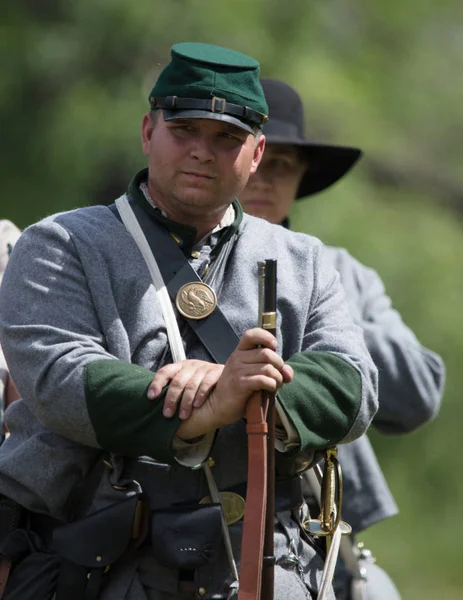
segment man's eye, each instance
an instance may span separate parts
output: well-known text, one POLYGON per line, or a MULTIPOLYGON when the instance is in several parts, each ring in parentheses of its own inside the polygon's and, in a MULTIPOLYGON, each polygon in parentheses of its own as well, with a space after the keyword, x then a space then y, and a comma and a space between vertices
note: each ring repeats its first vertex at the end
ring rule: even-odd
POLYGON ((228 132, 222 132, 221 135, 222 138, 229 140, 233 140, 239 142, 241 142, 240 138, 239 138, 235 135, 232 134, 228 132))
POLYGON ((192 125, 188 125, 186 124, 184 125, 176 125, 171 128, 173 131, 178 132, 192 132, 194 129, 192 125))
POLYGON ((290 164, 286 161, 283 159, 274 159, 271 161, 271 165, 277 168, 285 168, 290 167, 290 164))

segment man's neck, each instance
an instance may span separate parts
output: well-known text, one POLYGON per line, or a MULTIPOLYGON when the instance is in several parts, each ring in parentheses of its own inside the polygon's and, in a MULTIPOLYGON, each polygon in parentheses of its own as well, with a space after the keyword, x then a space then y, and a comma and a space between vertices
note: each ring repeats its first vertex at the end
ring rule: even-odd
POLYGON ((204 213, 200 215, 194 214, 185 215, 184 213, 178 214, 171 207, 167 207, 165 203, 158 199, 154 200, 155 195, 149 182, 141 184, 141 189, 149 203, 155 208, 161 211, 162 214, 171 221, 194 228, 196 231, 195 242, 198 242, 216 230, 221 229, 230 225, 234 222, 235 216, 235 211, 231 205, 211 216, 209 213, 205 219, 204 213))

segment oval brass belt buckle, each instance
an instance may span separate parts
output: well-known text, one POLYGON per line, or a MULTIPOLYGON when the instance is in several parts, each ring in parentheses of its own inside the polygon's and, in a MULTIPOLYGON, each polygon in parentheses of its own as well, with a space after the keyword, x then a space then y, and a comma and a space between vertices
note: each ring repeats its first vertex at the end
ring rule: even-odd
MULTIPOLYGON (((221 500, 222 508, 227 525, 231 525, 239 521, 245 515, 245 502, 244 498, 233 492, 225 491, 219 493, 221 500)), ((212 497, 208 496, 201 499, 199 503, 202 504, 212 503, 212 497)))
POLYGON ((199 320, 208 316, 215 310, 217 303, 217 298, 214 290, 210 286, 200 281, 184 284, 178 291, 176 297, 176 306, 178 310, 184 317, 195 320, 199 320))

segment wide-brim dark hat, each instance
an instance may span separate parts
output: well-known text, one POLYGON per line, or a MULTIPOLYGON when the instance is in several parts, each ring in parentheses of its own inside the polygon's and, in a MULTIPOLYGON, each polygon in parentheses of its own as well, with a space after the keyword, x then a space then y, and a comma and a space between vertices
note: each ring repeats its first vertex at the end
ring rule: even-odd
POLYGON ((308 160, 308 168, 301 181, 296 197, 297 199, 317 193, 329 187, 345 175, 361 157, 363 153, 359 148, 320 143, 306 139, 304 132, 304 111, 301 99, 295 90, 284 82, 270 79, 260 79, 269 109, 269 120, 262 129, 268 143, 291 145, 303 148, 308 160))

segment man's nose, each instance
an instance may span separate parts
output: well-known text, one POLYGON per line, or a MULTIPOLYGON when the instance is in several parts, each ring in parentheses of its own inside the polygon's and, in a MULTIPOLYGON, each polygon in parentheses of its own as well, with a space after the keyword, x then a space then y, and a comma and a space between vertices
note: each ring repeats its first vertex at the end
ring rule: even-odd
POLYGON ((215 159, 215 154, 213 141, 208 136, 204 135, 198 135, 195 139, 192 144, 191 151, 191 156, 196 159, 203 163, 208 162, 213 162, 215 159))

